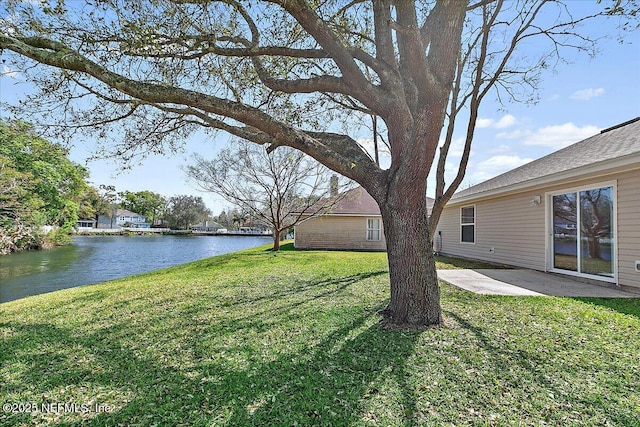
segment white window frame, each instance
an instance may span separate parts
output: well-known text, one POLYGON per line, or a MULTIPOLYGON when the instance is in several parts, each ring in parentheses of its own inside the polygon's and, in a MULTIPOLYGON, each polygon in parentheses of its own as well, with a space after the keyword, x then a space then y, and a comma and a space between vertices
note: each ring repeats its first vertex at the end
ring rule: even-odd
MULTIPOLYGON (((619 286, 618 258, 619 260, 618 250, 619 242, 617 213, 618 205, 618 180, 612 180, 610 181, 598 182, 565 188, 560 190, 549 191, 545 193, 545 197, 547 204, 545 211, 546 235, 545 243, 546 261, 546 271, 555 273, 613 283, 619 286), (614 244, 612 248, 613 277, 602 276, 554 268, 553 239, 554 232, 553 217, 553 196, 569 193, 578 193, 578 198, 581 191, 591 190, 606 187, 613 187, 613 193, 612 198, 613 208, 611 225, 613 230, 614 240, 614 244)), ((580 217, 578 214, 577 219, 578 224, 580 224, 580 217)), ((581 257, 580 249, 578 249, 578 256, 581 257)))
POLYGON ((366 218, 366 233, 365 237, 366 241, 381 241, 381 218, 366 218), (370 221, 377 221, 377 227, 370 227, 370 221), (377 233, 377 238, 369 238, 371 237, 375 237, 375 233, 377 233))
POLYGON ((471 205, 468 205, 460 207, 460 243, 468 245, 476 245, 477 219, 477 208, 475 204, 471 205), (463 241, 463 230, 462 232, 464 226, 473 226, 473 242, 467 242, 463 241), (463 222, 463 210, 468 208, 473 208, 473 222, 463 222))

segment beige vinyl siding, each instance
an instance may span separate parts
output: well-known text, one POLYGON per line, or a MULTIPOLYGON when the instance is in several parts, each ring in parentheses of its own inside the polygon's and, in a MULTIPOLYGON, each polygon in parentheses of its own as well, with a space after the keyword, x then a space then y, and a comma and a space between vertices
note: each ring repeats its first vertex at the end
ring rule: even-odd
POLYGON ((640 272, 635 271, 635 260, 640 261, 640 170, 635 170, 620 175, 618 179, 618 237, 618 274, 619 284, 626 286, 630 286, 640 288, 640 272))
POLYGON ((547 270, 546 232, 545 221, 548 220, 547 211, 547 193, 606 183, 616 183, 617 219, 617 256, 618 284, 640 288, 640 272, 635 272, 635 261, 640 259, 640 169, 621 172, 614 171, 595 177, 552 185, 524 192, 481 200, 468 201, 458 204, 450 203, 443 212, 437 229, 442 232, 442 253, 544 271, 547 270), (460 206, 476 205, 476 244, 460 244, 460 206), (536 196, 541 196, 541 205, 532 205, 532 199, 536 196))
POLYGON ((468 204, 446 207, 439 223, 438 230, 442 232, 442 253, 505 264, 522 266, 527 268, 545 270, 545 249, 544 244, 545 226, 544 205, 531 206, 531 199, 538 193, 528 192, 509 197, 504 197, 483 201, 475 202, 475 244, 460 243, 460 208, 468 204))
POLYGON ((382 218, 378 216, 334 216, 326 215, 324 216, 308 219, 295 227, 295 247, 298 249, 323 249, 356 250, 382 251, 386 250, 382 221, 380 222, 381 232, 381 239, 378 241, 367 241, 367 218, 382 218))

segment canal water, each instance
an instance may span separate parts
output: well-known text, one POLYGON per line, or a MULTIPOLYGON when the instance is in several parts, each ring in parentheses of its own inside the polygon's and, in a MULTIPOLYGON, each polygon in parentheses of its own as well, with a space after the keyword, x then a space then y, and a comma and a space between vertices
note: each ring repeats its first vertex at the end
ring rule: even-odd
POLYGON ((270 243, 271 237, 193 236, 73 236, 73 245, 42 251, 32 251, 0 256, 0 303, 47 292, 110 280, 172 266, 270 243))

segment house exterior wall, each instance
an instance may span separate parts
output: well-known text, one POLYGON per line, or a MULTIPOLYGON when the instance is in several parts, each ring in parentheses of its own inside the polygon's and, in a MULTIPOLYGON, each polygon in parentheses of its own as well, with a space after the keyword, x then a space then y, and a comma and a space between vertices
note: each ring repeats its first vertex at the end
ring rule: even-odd
POLYGON ((380 216, 337 216, 325 215, 318 217, 310 218, 299 224, 295 228, 294 244, 297 249, 324 249, 347 250, 382 251, 386 250, 382 221, 380 216), (380 218, 381 237, 379 241, 367 241, 367 218, 380 218))
POLYGON ((612 182, 616 184, 617 218, 617 233, 616 237, 618 248, 617 260, 618 284, 640 288, 640 272, 635 271, 635 261, 640 259, 640 169, 614 172, 593 177, 541 187, 523 192, 464 203, 452 202, 444 209, 437 229, 441 234, 442 244, 440 253, 464 257, 544 271, 548 270, 547 255, 546 221, 549 221, 547 193, 555 192, 573 188, 612 182), (475 205, 475 244, 460 243, 460 207, 475 205), (540 205, 533 205, 532 200, 537 196, 541 196, 540 205))
POLYGON ((131 227, 144 227, 145 225, 149 228, 150 224, 146 224, 146 219, 144 216, 134 215, 136 216, 126 215, 116 216, 116 224, 120 227, 125 227, 129 224, 131 224, 131 227))
POLYGON ((122 227, 117 224, 117 220, 115 216, 114 217, 110 217, 103 215, 99 215, 98 219, 97 226, 96 228, 103 229, 119 229, 122 227))
POLYGON ((545 270, 545 204, 543 200, 540 205, 532 206, 531 201, 539 192, 531 191, 526 193, 446 207, 440 219, 436 234, 441 233, 442 244, 440 253, 541 270, 545 270), (460 228, 460 207, 475 205, 475 243, 461 243, 460 228))
POLYGON ((635 270, 635 262, 640 260, 640 169, 624 174, 618 179, 618 208, 617 212, 618 220, 618 267, 619 283, 622 285, 631 286, 640 288, 640 272, 635 270))

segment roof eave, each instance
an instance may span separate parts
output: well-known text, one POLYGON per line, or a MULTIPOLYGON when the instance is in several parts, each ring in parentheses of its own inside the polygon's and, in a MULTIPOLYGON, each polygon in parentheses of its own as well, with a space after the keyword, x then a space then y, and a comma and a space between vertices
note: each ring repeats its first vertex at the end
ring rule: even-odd
POLYGON ((628 170, 640 168, 640 152, 617 158, 575 168, 510 185, 457 198, 452 198, 447 205, 458 205, 477 201, 526 191, 539 187, 563 181, 572 182, 592 175, 596 176, 605 172, 617 169, 622 169, 626 168, 628 170))

